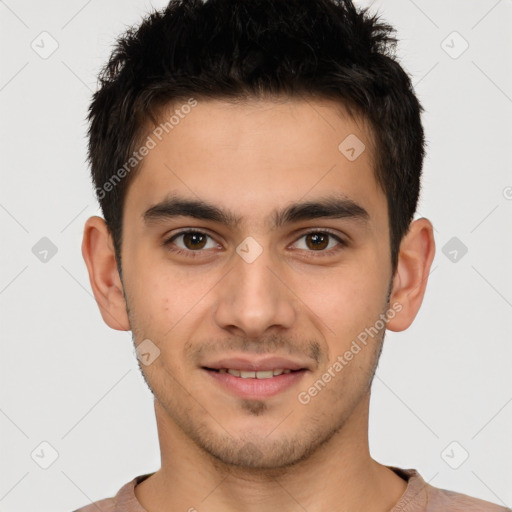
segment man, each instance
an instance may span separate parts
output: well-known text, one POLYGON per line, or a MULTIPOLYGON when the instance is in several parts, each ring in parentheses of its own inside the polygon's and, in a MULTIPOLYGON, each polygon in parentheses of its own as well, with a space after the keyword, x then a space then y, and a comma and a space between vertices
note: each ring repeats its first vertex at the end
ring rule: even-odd
POLYGON ((435 250, 432 224, 425 218, 413 220, 419 193, 424 149, 421 109, 406 73, 392 57, 393 29, 350 3, 327 0, 196 0, 172 1, 164 12, 155 12, 121 38, 104 71, 90 109, 89 154, 93 179, 105 219, 93 217, 86 222, 82 249, 94 294, 105 322, 114 329, 132 331, 141 370, 154 396, 162 463, 159 471, 134 478, 115 495, 79 509, 123 512, 295 510, 320 511, 499 511, 505 508, 428 485, 416 470, 385 466, 370 458, 368 442, 368 416, 371 385, 387 329, 401 332, 411 325, 422 303, 435 250))

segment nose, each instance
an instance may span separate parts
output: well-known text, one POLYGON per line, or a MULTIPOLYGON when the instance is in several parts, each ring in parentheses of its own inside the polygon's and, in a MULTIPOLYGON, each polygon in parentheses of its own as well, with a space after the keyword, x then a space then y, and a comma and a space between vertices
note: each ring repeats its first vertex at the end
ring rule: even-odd
POLYGON ((214 317, 217 325, 233 334, 254 338, 261 336, 271 329, 290 329, 296 320, 296 311, 293 301, 294 295, 286 285, 278 266, 271 259, 268 250, 264 250, 256 260, 249 263, 236 254, 234 266, 220 283, 217 290, 218 296, 214 317))

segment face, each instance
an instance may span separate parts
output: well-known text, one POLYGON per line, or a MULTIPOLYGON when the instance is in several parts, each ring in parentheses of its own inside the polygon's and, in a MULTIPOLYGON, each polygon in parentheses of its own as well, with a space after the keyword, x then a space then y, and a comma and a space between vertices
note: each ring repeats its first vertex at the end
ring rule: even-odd
POLYGON ((222 462, 249 467, 278 468, 303 460, 353 422, 358 406, 366 401, 383 339, 384 319, 389 312, 388 291, 392 280, 386 196, 374 180, 371 144, 367 128, 347 115, 331 101, 254 101, 236 105, 218 100, 200 101, 166 133, 150 134, 156 143, 146 156, 127 193, 124 206, 122 259, 124 292, 135 344, 143 346, 149 363, 139 365, 157 401, 157 418, 169 431, 181 431, 193 444, 222 462), (348 137, 351 144, 338 146, 348 137))

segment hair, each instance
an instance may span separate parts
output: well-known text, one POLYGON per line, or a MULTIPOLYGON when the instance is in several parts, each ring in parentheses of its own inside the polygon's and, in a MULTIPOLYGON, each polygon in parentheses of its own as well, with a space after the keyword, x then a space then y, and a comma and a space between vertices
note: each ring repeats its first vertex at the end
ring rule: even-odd
POLYGON ((113 240, 118 269, 121 274, 121 254, 123 209, 126 193, 140 165, 132 156, 141 144, 145 126, 150 122, 156 125, 158 114, 164 107, 189 98, 234 101, 263 97, 290 98, 304 97, 335 100, 348 111, 368 122, 374 149, 373 161, 375 179, 387 198, 392 272, 396 270, 400 243, 408 231, 418 202, 425 143, 420 116, 423 109, 414 93, 410 78, 395 58, 396 41, 394 29, 366 9, 357 9, 350 0, 171 0, 165 9, 148 14, 138 26, 129 28, 118 40, 108 62, 99 74, 99 89, 94 93, 88 114, 89 130, 88 159, 97 196, 107 225, 113 240))

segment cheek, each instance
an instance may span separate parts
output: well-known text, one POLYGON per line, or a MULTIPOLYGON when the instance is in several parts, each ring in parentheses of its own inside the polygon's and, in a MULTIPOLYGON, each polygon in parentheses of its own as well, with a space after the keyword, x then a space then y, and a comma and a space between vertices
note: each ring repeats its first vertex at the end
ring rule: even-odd
POLYGON ((182 314, 177 308, 180 304, 181 297, 175 291, 179 285, 171 277, 167 275, 161 263, 152 259, 150 254, 146 254, 141 251, 128 254, 125 260, 129 265, 123 265, 123 271, 125 275, 125 284, 128 294, 132 316, 138 327, 148 328, 155 336, 159 331, 158 326, 165 324, 172 324, 174 316, 182 314))
POLYGON ((162 340, 174 337, 199 316, 204 314, 204 308, 208 301, 208 293, 214 286, 218 279, 217 275, 211 272, 199 275, 193 271, 193 267, 189 270, 172 268, 170 263, 161 255, 157 258, 148 252, 141 252, 132 257, 131 264, 127 278, 127 287, 129 291, 130 305, 136 324, 141 327, 150 335, 162 340))
POLYGON ((296 279, 292 287, 304 304, 304 310, 311 312, 338 336, 345 337, 366 326, 370 321, 371 325, 381 312, 386 298, 387 286, 383 275, 374 268, 361 263, 337 268, 327 269, 321 273, 317 272, 313 275, 306 276, 302 275, 300 279, 296 279))

